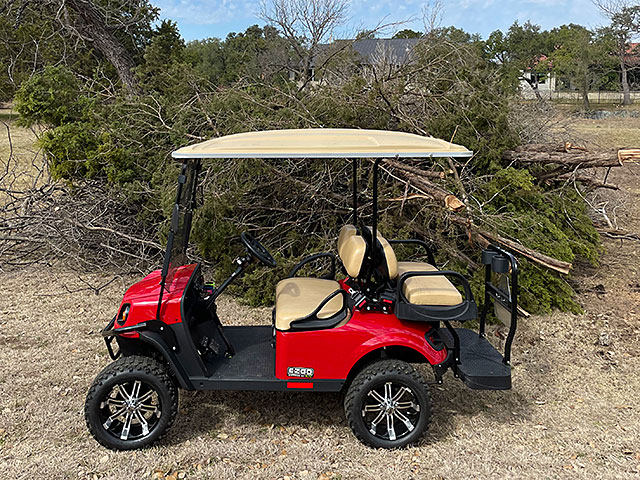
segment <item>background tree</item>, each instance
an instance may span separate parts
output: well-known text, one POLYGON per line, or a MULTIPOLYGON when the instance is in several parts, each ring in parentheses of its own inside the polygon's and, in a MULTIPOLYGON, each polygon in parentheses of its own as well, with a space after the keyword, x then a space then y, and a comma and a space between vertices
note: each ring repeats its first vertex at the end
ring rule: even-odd
POLYGON ((499 30, 492 32, 485 43, 485 48, 488 56, 499 64, 504 77, 514 88, 518 88, 521 80, 526 82, 532 89, 537 98, 541 99, 538 87, 538 75, 547 75, 550 66, 546 59, 552 49, 550 44, 548 32, 540 30, 540 26, 532 24, 528 21, 521 25, 516 21, 510 27, 506 35, 499 30))
POLYGON ((640 6, 635 2, 630 2, 627 0, 594 0, 594 4, 610 19, 610 25, 604 28, 604 33, 609 35, 613 38, 614 48, 614 53, 618 60, 620 71, 620 82, 623 95, 623 105, 630 105, 632 102, 628 77, 629 68, 628 61, 631 56, 640 52, 632 52, 631 43, 634 38, 640 34, 640 6))
POLYGON ((554 70, 557 74, 565 77, 569 83, 569 87, 575 87, 582 96, 584 109, 588 110, 590 106, 588 94, 591 89, 597 88, 603 83, 605 76, 604 74, 612 68, 612 59, 609 54, 612 46, 607 37, 597 34, 582 26, 574 24, 569 24, 553 29, 550 33, 550 37, 555 46, 553 53, 549 57, 553 64, 554 70))
POLYGON ((420 38, 424 35, 423 34, 422 32, 416 31, 409 29, 404 29, 395 33, 392 38, 397 39, 405 39, 420 38))
MULTIPOLYGON (((73 41, 89 44, 99 52, 110 63, 123 86, 131 93, 137 91, 137 81, 133 71, 153 30, 152 24, 157 19, 159 10, 147 0, 6 0, 0 10, 0 14, 10 19, 18 26, 24 23, 33 24, 45 22, 50 30, 62 28, 62 34, 73 41)), ((60 51, 60 56, 64 55, 66 51, 60 51)))
POLYGON ((291 47, 297 63, 294 67, 304 85, 311 79, 311 73, 312 63, 319 50, 319 46, 330 39, 336 28, 343 24, 346 19, 348 3, 346 0, 274 0, 270 2, 262 2, 260 15, 262 19, 278 28, 291 47))

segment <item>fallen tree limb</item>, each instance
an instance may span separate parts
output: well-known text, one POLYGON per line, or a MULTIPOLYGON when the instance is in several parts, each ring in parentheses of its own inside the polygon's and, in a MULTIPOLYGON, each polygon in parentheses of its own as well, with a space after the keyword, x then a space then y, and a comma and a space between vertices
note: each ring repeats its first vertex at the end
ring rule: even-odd
POLYGON ((545 267, 564 274, 568 274, 573 264, 559 260, 523 246, 517 242, 505 238, 496 234, 496 235, 485 232, 482 235, 511 249, 545 267))
POLYGON ((616 151, 600 152, 589 152, 586 148, 576 146, 570 143, 562 145, 530 144, 519 146, 512 150, 507 151, 503 153, 503 159, 509 161, 513 161, 524 164, 532 164, 536 163, 545 164, 557 164, 578 166, 579 165, 583 168, 621 166, 626 162, 635 162, 640 161, 640 148, 621 149, 616 151))
POLYGON ((615 239, 621 239, 640 240, 640 234, 623 230, 624 229, 607 228, 601 227, 603 228, 597 228, 597 231, 603 235, 615 239))
POLYGON ((556 181, 565 182, 569 181, 570 182, 574 181, 578 182, 592 190, 595 189, 602 188, 614 190, 619 190, 619 187, 616 185, 602 182, 590 177, 581 176, 577 176, 572 174, 564 174, 549 180, 556 181))
POLYGON ((387 159, 383 162, 397 169, 420 176, 423 176, 431 178, 442 179, 446 177, 446 175, 453 173, 453 170, 439 172, 426 170, 410 166, 396 160, 387 159))
POLYGON ((508 151, 503 154, 503 160, 512 161, 523 164, 556 164, 573 167, 580 166, 580 168, 605 167, 622 166, 624 158, 632 158, 631 154, 626 154, 620 155, 619 152, 597 153, 581 152, 577 154, 570 154, 562 152, 524 152, 508 151))
MULTIPOLYGON (((401 180, 413 185, 436 200, 442 202, 447 209, 454 212, 462 211, 466 205, 452 193, 435 184, 430 181, 423 175, 424 171, 410 167, 392 160, 387 160, 386 163, 402 172, 401 180), (420 172, 420 174, 407 170, 407 168, 420 172)), ((396 172, 397 178, 400 177, 399 172, 396 172)))
POLYGON ((493 233, 485 231, 479 228, 469 220, 461 217, 452 216, 451 219, 454 223, 465 226, 471 233, 473 238, 480 246, 484 248, 492 241, 502 245, 514 251, 546 268, 565 274, 567 275, 572 267, 571 263, 562 261, 536 251, 524 246, 517 242, 493 233))
POLYGON ((149 246, 156 249, 161 252, 165 250, 159 243, 139 238, 137 238, 115 230, 111 228, 91 226, 87 225, 71 220, 72 224, 80 228, 90 231, 104 232, 121 237, 130 241, 139 243, 145 245, 149 246))

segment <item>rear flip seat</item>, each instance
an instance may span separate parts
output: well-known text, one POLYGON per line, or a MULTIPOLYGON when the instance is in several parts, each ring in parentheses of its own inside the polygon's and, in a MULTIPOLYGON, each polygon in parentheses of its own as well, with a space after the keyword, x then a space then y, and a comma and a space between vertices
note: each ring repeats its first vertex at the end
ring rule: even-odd
MULTIPOLYGON (((403 289, 403 293, 409 302, 418 305, 434 305, 451 306, 460 304, 463 301, 462 296, 452 283, 444 276, 423 276, 409 278, 404 282, 403 289)), ((407 272, 432 271, 437 271, 437 268, 427 263, 421 262, 398 262, 398 277, 407 272)))
MULTIPOLYGON (((406 280, 403 285, 403 294, 410 303, 417 305, 444 306, 452 306, 457 305, 463 302, 462 296, 456 287, 443 275, 441 276, 423 276, 413 277, 406 280)), ((398 279, 403 274, 409 272, 438 271, 436 267, 424 262, 398 262, 394 252, 390 244, 378 232, 378 238, 383 248, 390 280, 398 279)))

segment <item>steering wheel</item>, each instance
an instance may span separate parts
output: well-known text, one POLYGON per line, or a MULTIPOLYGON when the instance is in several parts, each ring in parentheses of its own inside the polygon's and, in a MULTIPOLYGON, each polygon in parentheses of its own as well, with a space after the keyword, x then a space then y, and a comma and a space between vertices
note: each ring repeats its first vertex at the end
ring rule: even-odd
POLYGON ((272 268, 276 266, 276 262, 272 255, 268 251, 263 245, 250 234, 246 232, 242 232, 240 236, 241 241, 246 247, 249 253, 261 262, 267 266, 272 268))

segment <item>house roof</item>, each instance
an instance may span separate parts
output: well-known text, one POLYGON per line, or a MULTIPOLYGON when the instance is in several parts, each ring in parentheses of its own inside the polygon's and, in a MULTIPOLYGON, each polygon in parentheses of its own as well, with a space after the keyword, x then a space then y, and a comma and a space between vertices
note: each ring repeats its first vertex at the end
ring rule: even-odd
POLYGON ((465 147, 442 140, 403 132, 375 130, 317 128, 307 129, 274 130, 240 133, 216 138, 200 143, 180 148, 172 153, 173 158, 381 158, 400 157, 417 158, 440 157, 470 157, 473 153, 465 147))
POLYGON ((409 63, 412 59, 413 50, 421 40, 416 38, 408 39, 376 39, 338 40, 331 44, 325 44, 319 45, 317 57, 321 57, 327 52, 334 48, 348 47, 358 55, 362 63, 370 65, 382 61, 389 64, 403 65, 409 63))
POLYGON ((625 62, 627 65, 634 66, 640 65, 640 43, 629 43, 629 46, 625 54, 625 62))
POLYGON ((410 62, 413 50, 419 42, 419 39, 363 39, 354 41, 351 48, 361 56, 362 60, 366 63, 372 63, 379 59, 381 55, 388 63, 401 64, 405 64, 410 62))

